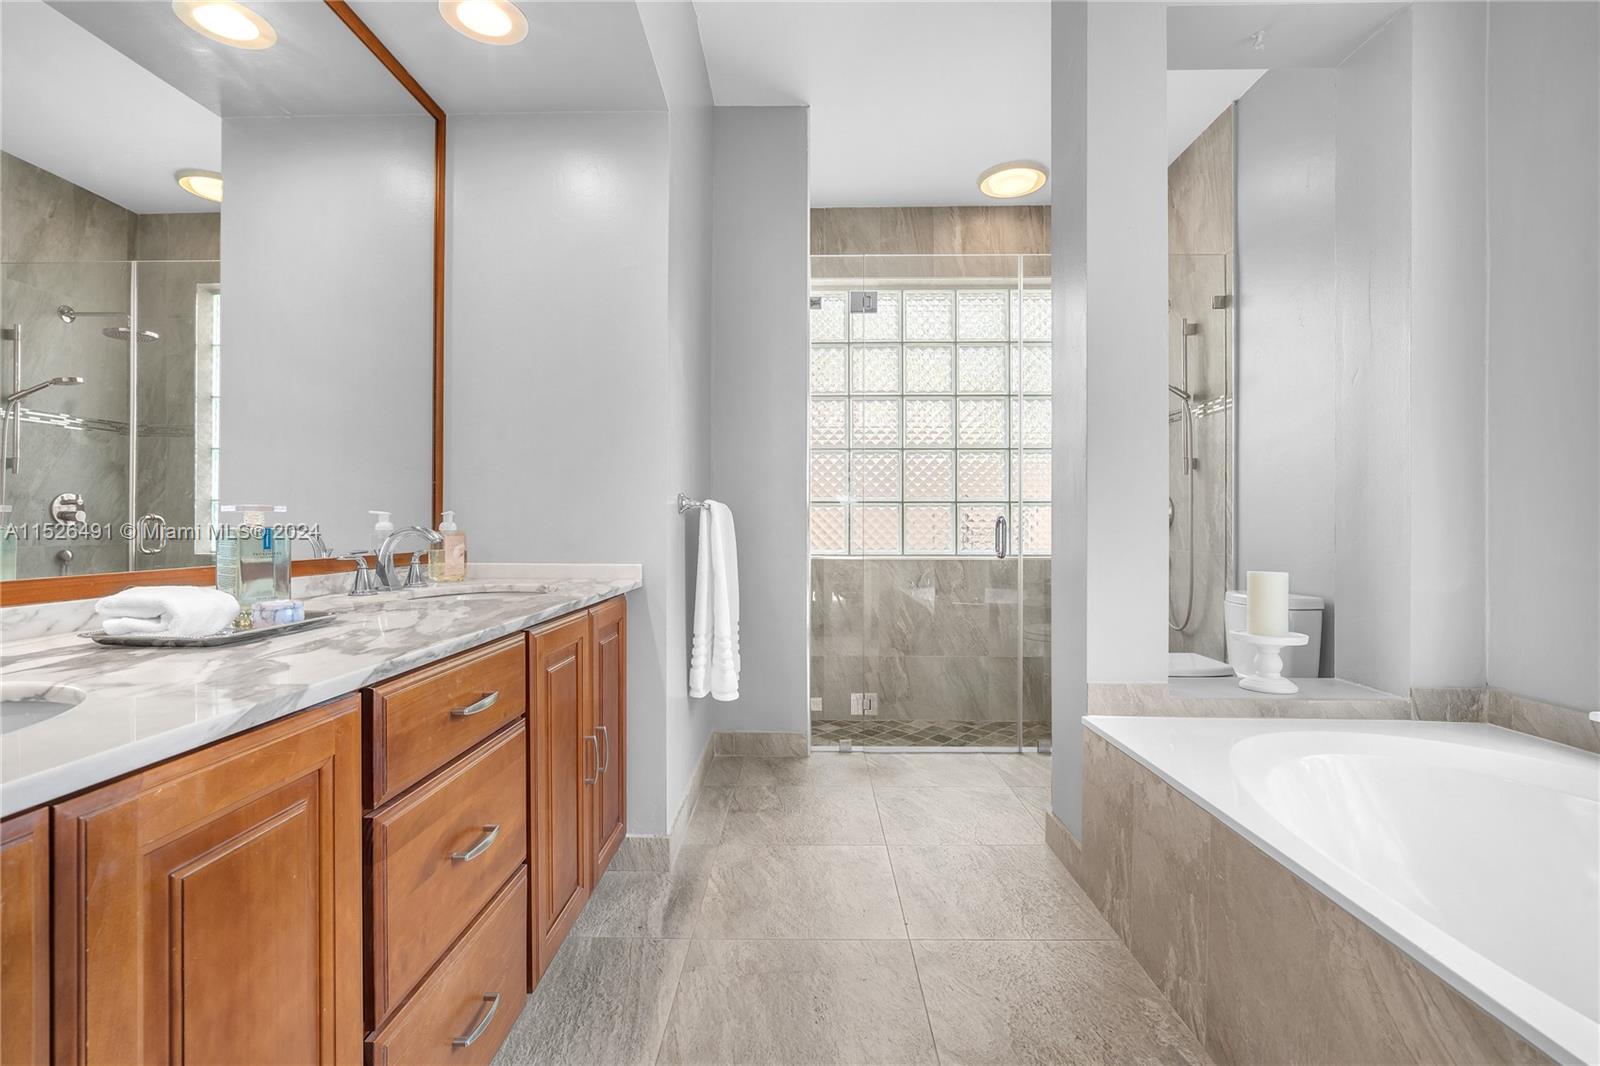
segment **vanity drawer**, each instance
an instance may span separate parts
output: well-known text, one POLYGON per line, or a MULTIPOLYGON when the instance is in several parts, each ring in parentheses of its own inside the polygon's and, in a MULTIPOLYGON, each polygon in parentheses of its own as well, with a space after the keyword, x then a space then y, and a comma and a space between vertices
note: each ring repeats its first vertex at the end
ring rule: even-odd
POLYGON ((376 808, 525 712, 527 695, 524 638, 519 634, 372 687, 372 766, 369 805, 376 808))
POLYGON ((529 891, 527 867, 523 865, 498 893, 413 996, 381 1030, 369 1036, 371 1066, 449 1063, 455 1066, 490 1063, 515 1022, 527 997, 526 984, 529 891))
POLYGON ((380 1022, 418 982, 472 918, 527 857, 526 726, 520 721, 486 741, 439 775, 400 800, 368 816, 370 831, 370 886, 372 1023, 380 1022))

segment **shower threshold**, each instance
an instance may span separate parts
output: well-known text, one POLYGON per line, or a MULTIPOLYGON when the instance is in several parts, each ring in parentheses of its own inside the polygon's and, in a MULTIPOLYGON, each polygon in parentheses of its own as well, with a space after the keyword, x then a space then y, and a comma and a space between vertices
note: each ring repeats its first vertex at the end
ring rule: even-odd
MULTIPOLYGON (((1018 746, 1018 724, 1014 721, 981 722, 944 720, 869 718, 854 717, 849 719, 817 719, 811 724, 813 750, 836 750, 841 743, 848 743, 852 749, 957 750, 977 750, 1016 751, 1018 746)), ((1050 747, 1050 723, 1046 721, 1022 722, 1021 737, 1023 748, 1050 747)))

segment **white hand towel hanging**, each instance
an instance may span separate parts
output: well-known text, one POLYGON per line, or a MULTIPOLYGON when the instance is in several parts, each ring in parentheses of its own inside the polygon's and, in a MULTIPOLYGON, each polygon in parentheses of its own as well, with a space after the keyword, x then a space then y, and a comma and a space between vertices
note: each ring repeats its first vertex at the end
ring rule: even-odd
POLYGON ((694 617, 689 672, 689 695, 697 698, 709 695, 719 701, 737 700, 740 669, 739 636, 739 596, 736 541, 732 514, 728 506, 708 499, 700 514, 694 617))

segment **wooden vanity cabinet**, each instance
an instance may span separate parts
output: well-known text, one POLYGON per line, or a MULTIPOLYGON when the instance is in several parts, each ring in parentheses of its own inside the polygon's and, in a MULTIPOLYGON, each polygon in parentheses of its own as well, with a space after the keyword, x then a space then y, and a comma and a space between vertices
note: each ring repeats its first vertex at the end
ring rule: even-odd
POLYGON ((0 1063, 4 1066, 31 1066, 49 1061, 50 1037, 50 889, 49 810, 42 808, 0 821, 0 1063))
POLYGON ((599 762, 599 743, 590 724, 593 682, 591 633, 587 613, 580 613, 530 632, 528 678, 531 689, 532 727, 529 732, 532 794, 530 851, 534 860, 534 897, 531 960, 535 975, 543 975, 592 892, 594 879, 591 843, 595 784, 599 762))
POLYGON ((529 633, 531 819, 530 856, 534 874, 530 987, 545 972, 626 835, 626 600, 618 597, 529 633))
POLYGON ((595 787, 594 882, 603 874, 626 836, 626 600, 617 597, 596 606, 588 612, 591 631, 593 670, 592 728, 599 741, 601 761, 595 787))
POLYGON ((350 696, 242 734, 62 802, 53 808, 55 1063, 146 1063, 359 1064, 362 1057, 362 736, 359 696, 350 696))

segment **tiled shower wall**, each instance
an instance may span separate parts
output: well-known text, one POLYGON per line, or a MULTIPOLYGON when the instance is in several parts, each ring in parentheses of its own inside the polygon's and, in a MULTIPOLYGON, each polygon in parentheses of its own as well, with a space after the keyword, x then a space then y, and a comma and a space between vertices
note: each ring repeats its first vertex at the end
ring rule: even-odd
POLYGON ((1050 559, 1043 557, 996 559, 819 557, 811 559, 811 697, 823 700, 815 719, 849 719, 851 692, 876 692, 879 719, 1015 722, 1020 698, 1023 721, 1050 721, 1050 559))

